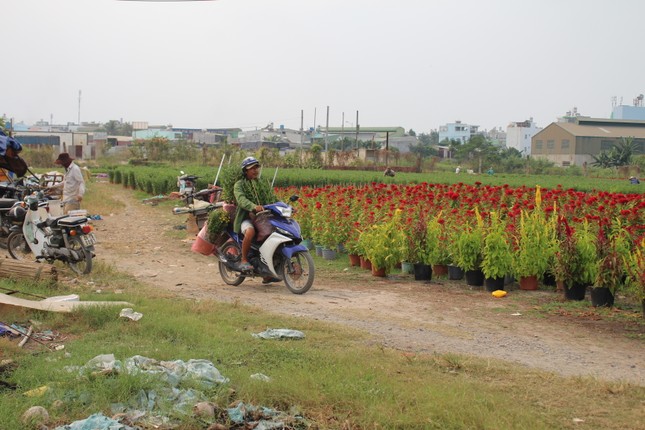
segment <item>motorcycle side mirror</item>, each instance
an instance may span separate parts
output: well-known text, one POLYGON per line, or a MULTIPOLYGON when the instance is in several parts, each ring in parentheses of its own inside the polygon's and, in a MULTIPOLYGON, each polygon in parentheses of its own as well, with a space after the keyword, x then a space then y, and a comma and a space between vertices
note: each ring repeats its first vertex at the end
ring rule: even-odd
POLYGON ((299 198, 299 196, 297 195, 292 195, 289 199, 289 201, 294 202, 298 200, 299 198))

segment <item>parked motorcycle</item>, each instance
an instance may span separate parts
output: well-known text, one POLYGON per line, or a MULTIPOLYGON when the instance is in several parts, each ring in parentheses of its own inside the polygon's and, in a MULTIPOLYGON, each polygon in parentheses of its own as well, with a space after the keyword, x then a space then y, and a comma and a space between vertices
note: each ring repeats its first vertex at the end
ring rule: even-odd
MULTIPOLYGON (((315 276, 315 269, 313 259, 309 253, 308 248, 300 244, 302 240, 299 224, 292 218, 293 208, 281 201, 264 206, 265 210, 257 216, 268 216, 271 229, 270 235, 261 242, 254 241, 249 252, 248 261, 253 267, 253 272, 241 272, 239 268, 243 235, 234 232, 230 224, 225 233, 230 239, 219 248, 216 255, 219 259, 219 269, 221 277, 226 284, 235 286, 239 285, 249 276, 272 277, 284 281, 288 289, 295 294, 305 294, 313 284, 315 276)), ((289 200, 296 201, 298 197, 294 196, 289 200)))
POLYGON ((217 201, 222 190, 219 186, 212 186, 211 188, 195 191, 196 182, 199 176, 186 174, 181 170, 181 176, 177 176, 177 185, 179 189, 179 192, 186 205, 192 205, 197 200, 212 203, 217 201))
POLYGON ((66 264, 77 274, 87 274, 91 272, 96 239, 93 233, 93 227, 87 223, 89 218, 66 215, 58 217, 52 217, 46 212, 38 209, 47 207, 48 201, 42 193, 36 193, 25 198, 24 205, 14 206, 8 214, 14 225, 7 241, 7 249, 12 258, 20 260, 35 256, 36 260, 44 260, 51 264, 57 260, 62 261, 66 264), (43 217, 43 212, 48 215, 43 217))
POLYGON ((6 248, 6 243, 7 239, 11 232, 11 229, 14 224, 13 220, 9 216, 10 211, 14 205, 19 204, 19 200, 11 198, 0 198, 0 245, 6 248))

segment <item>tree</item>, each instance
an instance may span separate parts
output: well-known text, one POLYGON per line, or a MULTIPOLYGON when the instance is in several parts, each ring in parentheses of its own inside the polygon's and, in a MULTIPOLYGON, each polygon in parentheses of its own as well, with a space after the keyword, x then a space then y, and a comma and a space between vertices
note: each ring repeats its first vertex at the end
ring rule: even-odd
POLYGON ((408 131, 408 135, 411 136, 416 136, 416 132, 412 129, 411 129, 408 131))
POLYGON ((435 155, 435 151, 433 147, 429 144, 424 143, 420 141, 418 143, 410 146, 409 149, 411 153, 415 155, 416 163, 416 170, 421 173, 421 168, 423 161, 423 159, 431 156, 435 155))
POLYGON ((603 168, 618 167, 631 164, 633 155, 637 146, 632 137, 621 137, 621 141, 616 143, 612 149, 608 151, 602 151, 596 156, 592 155, 593 160, 592 165, 603 168))
POLYGON ((106 131, 108 135, 117 136, 131 136, 133 129, 132 125, 128 123, 123 123, 119 121, 115 120, 111 120, 104 124, 102 128, 106 131))

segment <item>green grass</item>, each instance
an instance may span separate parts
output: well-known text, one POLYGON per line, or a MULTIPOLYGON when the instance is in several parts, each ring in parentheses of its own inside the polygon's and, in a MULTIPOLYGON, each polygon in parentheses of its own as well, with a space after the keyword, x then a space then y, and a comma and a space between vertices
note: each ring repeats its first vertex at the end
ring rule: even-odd
MULTIPOLYGON (((642 402, 645 397, 645 388, 581 378, 563 378, 502 362, 453 354, 431 355, 403 353, 370 343, 366 334, 343 327, 300 318, 278 316, 240 305, 172 298, 145 286, 105 265, 98 265, 92 276, 93 284, 82 283, 71 290, 63 286, 57 287, 56 294, 78 293, 85 300, 127 300, 145 316, 138 322, 117 318, 119 308, 103 307, 66 314, 20 310, 2 314, 6 322, 36 320, 40 327, 59 331, 68 337, 63 351, 47 352, 42 346, 33 344, 26 350, 16 348, 13 341, 0 340, 0 358, 13 358, 18 364, 17 370, 0 377, 17 385, 18 389, 0 391, 0 414, 3 430, 23 429, 19 416, 30 406, 39 405, 47 408, 56 424, 68 423, 99 411, 111 415, 110 404, 128 402, 141 390, 159 388, 159 381, 149 377, 124 375, 84 376, 65 370, 67 366, 82 366, 95 355, 112 353, 120 360, 137 355, 163 360, 200 358, 210 360, 231 383, 204 393, 222 408, 234 401, 243 401, 287 411, 295 409, 303 413, 315 428, 379 428, 480 429, 519 428, 533 429, 574 428, 573 418, 583 418, 587 428, 625 429, 637 428, 643 419, 642 402), (275 341, 255 339, 250 335, 270 327, 300 329, 307 337, 300 341, 275 341), (24 393, 45 386, 51 388, 43 397, 27 397, 24 393), (254 372, 271 376, 271 383, 261 382, 249 378, 254 372)), ((3 284, 36 294, 51 294, 50 287, 36 284, 3 284)), ((322 270, 342 270, 348 266, 344 260, 316 260, 322 270)), ((183 417, 184 428, 207 428, 194 418, 183 417)))

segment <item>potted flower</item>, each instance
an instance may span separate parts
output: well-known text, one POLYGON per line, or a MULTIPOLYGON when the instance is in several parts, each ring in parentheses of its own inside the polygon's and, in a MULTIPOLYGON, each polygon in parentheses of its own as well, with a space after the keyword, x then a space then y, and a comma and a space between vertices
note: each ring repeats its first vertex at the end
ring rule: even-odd
POLYGON ((564 217, 559 217, 556 232, 558 245, 554 258, 555 259, 553 272, 557 283, 561 284, 566 299, 577 300, 584 300, 586 288, 594 283, 597 271, 597 263, 595 238, 588 222, 584 220, 575 231, 564 217))
POLYGON ((605 306, 609 307, 613 306, 615 294, 618 289, 625 282, 625 268, 624 264, 625 258, 630 252, 628 237, 626 232, 622 227, 619 220, 616 220, 613 226, 601 225, 598 230, 597 241, 597 261, 598 267, 594 284, 591 293, 592 302, 593 306, 605 306))
POLYGON ((532 290, 537 289, 537 280, 547 271, 555 253, 557 244, 555 237, 555 230, 554 219, 548 220, 538 205, 533 212, 522 211, 519 228, 517 230, 515 241, 515 250, 513 264, 513 273, 520 281, 520 288, 532 290))
POLYGON ((442 217, 442 211, 437 215, 429 220, 426 226, 426 230, 423 257, 422 262, 432 266, 433 275, 443 275, 447 274, 447 266, 450 262, 450 254, 448 246, 448 235, 445 221, 442 217))
POLYGON ((484 279, 483 273, 481 270, 481 264, 483 260, 483 221, 479 211, 475 208, 476 220, 475 224, 466 223, 456 239, 454 250, 454 260, 456 264, 464 270, 467 284, 473 286, 479 286, 483 285, 484 279))
POLYGON ((506 225, 499 217, 496 213, 491 213, 491 222, 489 227, 485 234, 483 241, 483 256, 481 268, 485 278, 485 284, 488 291, 504 290, 504 277, 511 272, 513 260, 511 247, 506 230, 506 225))
POLYGON ((642 315, 645 319, 645 236, 643 236, 641 240, 635 245, 633 252, 624 257, 624 261, 627 273, 626 286, 628 291, 632 292, 641 302, 642 306, 642 315))
POLYGON ((365 255, 370 261, 372 265, 372 273, 376 276, 384 276, 392 271, 395 266, 402 261, 403 256, 407 254, 407 237, 400 227, 401 219, 401 211, 397 209, 391 219, 385 222, 373 225, 369 228, 361 233, 359 237, 359 244, 365 255))

